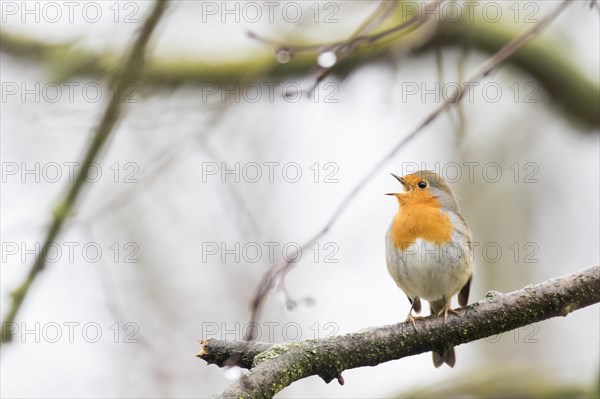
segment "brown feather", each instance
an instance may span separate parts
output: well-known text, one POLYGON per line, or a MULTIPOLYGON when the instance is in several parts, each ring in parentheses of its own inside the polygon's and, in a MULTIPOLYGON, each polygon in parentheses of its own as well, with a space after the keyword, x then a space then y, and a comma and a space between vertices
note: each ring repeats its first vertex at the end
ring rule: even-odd
POLYGON ((470 291, 470 287, 472 279, 472 274, 467 282, 460 291, 458 295, 458 299, 459 305, 465 307, 468 303, 468 299, 470 291))
POLYGON ((421 311, 421 302, 419 297, 415 297, 414 300, 411 297, 407 296, 408 299, 412 306, 412 308, 418 315, 421 311))

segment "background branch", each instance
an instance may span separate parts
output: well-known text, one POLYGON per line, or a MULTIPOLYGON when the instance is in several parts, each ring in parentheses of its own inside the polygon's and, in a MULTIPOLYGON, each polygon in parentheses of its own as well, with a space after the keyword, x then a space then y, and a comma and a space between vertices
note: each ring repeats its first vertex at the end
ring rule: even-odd
MULTIPOLYGON (((316 48, 314 51, 296 55, 286 64, 279 64, 271 51, 259 51, 244 58, 222 61, 195 58, 191 55, 170 58, 158 57, 149 60, 139 79, 140 84, 151 86, 168 86, 214 84, 233 82, 241 83, 269 79, 282 79, 310 74, 314 69, 319 52, 316 48)), ((535 43, 528 44, 506 61, 538 81, 556 103, 573 119, 586 126, 593 128, 600 126, 600 84, 588 78, 569 54, 568 48, 559 47, 553 38, 538 38, 535 43)), ((436 45, 449 47, 469 45, 470 49, 492 55, 520 34, 519 24, 490 23, 477 17, 470 21, 466 17, 455 21, 441 20, 432 35, 424 35, 419 30, 407 36, 401 32, 365 46, 359 46, 332 68, 331 73, 344 75, 365 64, 386 58, 390 59, 399 50, 432 51, 436 45)), ((104 77, 118 66, 119 55, 108 52, 101 53, 83 49, 75 43, 51 44, 32 38, 1 30, 0 35, 0 51, 22 58, 27 58, 44 63, 53 75, 53 79, 63 80, 77 76, 104 77)), ((401 24, 402 14, 395 14, 389 17, 390 23, 401 24)), ((295 46, 306 46, 311 45, 298 40, 295 46)))
MULTIPOLYGON (((434 350, 458 345, 501 333, 558 316, 565 316, 574 311, 600 302, 600 266, 595 266, 580 272, 553 279, 506 294, 493 291, 488 293, 485 298, 474 304, 458 310, 459 316, 450 317, 445 325, 442 317, 432 316, 417 319, 417 333, 410 322, 368 329, 355 333, 323 339, 273 345, 266 343, 252 343, 248 352, 243 353, 237 365, 243 367, 252 366, 249 373, 243 376, 223 392, 220 397, 252 398, 257 397, 270 397, 295 381, 317 374, 327 382, 339 377, 344 370, 360 367, 377 365, 381 363, 434 350), (261 348, 268 349, 260 353, 261 348)), ((228 351, 235 351, 239 347, 236 343, 211 339, 201 342, 202 350, 197 356, 207 361, 221 366, 227 363, 228 351)))
POLYGON ((55 240, 73 210, 85 184, 88 170, 91 164, 96 160, 121 116, 123 102, 127 97, 128 84, 137 81, 145 61, 146 47, 150 37, 167 7, 167 0, 156 0, 152 10, 141 29, 128 55, 114 72, 109 87, 115 87, 115 97, 110 99, 107 104, 101 120, 96 128, 83 158, 80 168, 73 181, 68 188, 65 196, 53 210, 53 216, 41 249, 24 282, 11 293, 13 301, 6 318, 2 324, 2 343, 11 341, 13 334, 12 325, 31 286, 36 277, 45 268, 47 252, 55 240))

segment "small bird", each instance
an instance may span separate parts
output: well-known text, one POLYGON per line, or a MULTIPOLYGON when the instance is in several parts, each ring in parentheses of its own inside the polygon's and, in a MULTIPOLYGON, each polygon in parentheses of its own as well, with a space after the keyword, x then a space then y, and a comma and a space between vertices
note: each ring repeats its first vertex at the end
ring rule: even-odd
MULTIPOLYGON (((402 177, 392 174, 404 187, 404 193, 388 193, 398 199, 399 209, 388 229, 386 236, 386 260, 388 271, 400 289, 406 294, 411 305, 406 321, 411 321, 416 328, 412 313, 413 309, 418 315, 421 309, 421 298, 429 302, 431 314, 444 315, 445 324, 449 313, 458 315, 451 307, 451 298, 458 293, 458 301, 461 306, 467 305, 473 269, 471 234, 466 221, 460 211, 453 192, 442 177, 432 171, 422 170, 402 177)), ((454 368, 456 359, 453 346, 433 351, 433 361, 436 368, 445 363, 454 368)))

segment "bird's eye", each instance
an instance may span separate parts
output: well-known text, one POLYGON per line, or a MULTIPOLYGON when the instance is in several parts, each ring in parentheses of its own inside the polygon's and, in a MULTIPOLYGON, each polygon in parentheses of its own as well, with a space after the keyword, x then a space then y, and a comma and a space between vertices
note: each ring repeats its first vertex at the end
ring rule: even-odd
POLYGON ((427 183, 425 181, 421 181, 418 183, 418 187, 422 189, 423 189, 427 187, 427 183))

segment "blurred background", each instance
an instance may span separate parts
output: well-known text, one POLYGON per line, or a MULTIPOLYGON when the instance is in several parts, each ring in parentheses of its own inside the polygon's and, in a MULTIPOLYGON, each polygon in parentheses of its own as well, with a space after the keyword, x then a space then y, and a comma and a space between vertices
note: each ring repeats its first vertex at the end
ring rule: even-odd
MULTIPOLYGON (((89 173, 82 195, 45 260, 47 265, 34 282, 15 321, 13 342, 1 345, 1 392, 3 397, 208 397, 222 391, 237 375, 195 358, 200 338, 241 339, 248 328, 250 302, 263 273, 320 230, 357 183, 464 80, 507 41, 530 28, 561 3, 556 1, 447 2, 436 15, 407 34, 403 31, 338 55, 326 45, 362 34, 374 34, 410 18, 424 3, 364 1, 241 2, 173 1, 151 38, 143 79, 128 86, 123 116, 89 173), (270 43, 323 44, 307 50, 270 43)), ((599 13, 588 1, 574 1, 559 18, 503 66, 472 89, 461 105, 440 116, 397 153, 358 192, 330 231, 304 252, 286 279, 286 293, 274 291, 265 304, 259 324, 260 341, 280 342, 320 338, 403 321, 410 305, 386 271, 383 238, 398 204, 382 194, 399 189, 391 175, 431 168, 449 180, 474 233, 476 267, 470 302, 479 300, 490 290, 506 292, 599 264, 599 211, 599 13)), ((10 292, 21 284, 36 258, 57 204, 71 184, 107 102, 115 100, 108 76, 131 43, 153 4, 149 2, 2 2, 1 60, 2 254, 0 309, 4 322, 11 306, 10 292)), ((457 347, 457 367, 433 369, 430 353, 344 373, 345 386, 312 377, 295 383, 277 395, 283 398, 318 397, 598 397, 600 313, 597 304, 569 315, 457 347)))

